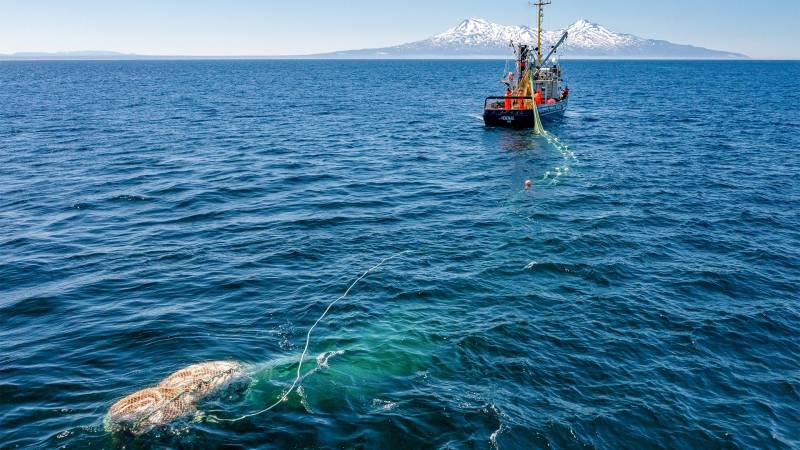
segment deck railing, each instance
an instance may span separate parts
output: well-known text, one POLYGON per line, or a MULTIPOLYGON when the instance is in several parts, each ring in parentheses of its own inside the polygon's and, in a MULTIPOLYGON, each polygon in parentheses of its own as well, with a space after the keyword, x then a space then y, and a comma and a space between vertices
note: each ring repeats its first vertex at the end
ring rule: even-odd
MULTIPOLYGON (((511 96, 507 97, 503 96, 499 96, 495 97, 486 97, 485 102, 484 109, 494 109, 505 110, 505 100, 508 99, 518 104, 520 100, 524 101, 528 100, 533 101, 533 97, 529 96, 511 96), (500 100, 496 101, 490 103, 490 100, 500 100)), ((530 107, 526 108, 513 108, 513 102, 512 105, 512 109, 530 109, 530 107)))
MULTIPOLYGON (((487 97, 485 100, 484 110, 506 110, 505 105, 505 100, 508 99, 512 100, 512 110, 517 109, 531 109, 534 98, 529 96, 511 96, 507 97, 503 96, 497 96, 493 97, 487 97), (519 108, 519 102, 520 100, 525 102, 523 108, 519 108), (497 101, 490 102, 491 100, 497 100, 497 101)), ((563 101, 564 97, 560 99, 556 99, 556 103, 563 101)), ((538 106, 547 105, 546 101, 544 101, 538 106)))

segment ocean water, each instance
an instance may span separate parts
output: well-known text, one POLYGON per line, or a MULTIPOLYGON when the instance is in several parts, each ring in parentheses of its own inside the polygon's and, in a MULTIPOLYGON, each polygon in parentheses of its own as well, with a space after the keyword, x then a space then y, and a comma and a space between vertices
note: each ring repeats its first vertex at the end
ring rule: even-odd
POLYGON ((485 128, 480 117, 484 96, 500 94, 503 61, 128 61, 124 62, 0 62, 0 448, 317 449, 703 449, 800 449, 800 62, 674 62, 564 61, 572 98, 567 115, 544 126, 569 148, 559 148, 529 132, 485 128), (181 420, 139 437, 113 436, 103 431, 103 417, 114 402, 190 364, 227 358, 245 363, 252 380, 249 391, 200 405, 207 417, 232 419, 269 406, 291 385, 309 326, 367 269, 405 250, 359 281, 314 330, 299 389, 273 410, 241 421, 181 420))

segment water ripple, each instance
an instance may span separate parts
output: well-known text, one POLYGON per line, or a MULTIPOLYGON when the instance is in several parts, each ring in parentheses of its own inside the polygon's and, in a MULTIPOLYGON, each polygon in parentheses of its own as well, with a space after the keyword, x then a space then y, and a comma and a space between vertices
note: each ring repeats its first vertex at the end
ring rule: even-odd
POLYGON ((0 63, 0 364, 0 448, 799 448, 800 410, 800 310, 797 306, 800 252, 797 170, 800 65, 792 62, 565 61, 572 98, 568 115, 545 126, 559 139, 550 143, 527 132, 484 128, 479 115, 483 97, 497 91, 494 61, 88 61, 0 63), (208 417, 235 418, 271 405, 292 382, 308 327, 361 273, 384 258, 407 249, 415 253, 368 274, 315 330, 299 389, 270 413, 233 423, 182 420, 141 437, 110 436, 103 431, 102 416, 117 399, 156 383, 175 370, 202 361, 233 359, 247 364, 252 383, 248 392, 200 405, 208 417), (703 89, 685 95, 675 90, 703 79, 703 89))

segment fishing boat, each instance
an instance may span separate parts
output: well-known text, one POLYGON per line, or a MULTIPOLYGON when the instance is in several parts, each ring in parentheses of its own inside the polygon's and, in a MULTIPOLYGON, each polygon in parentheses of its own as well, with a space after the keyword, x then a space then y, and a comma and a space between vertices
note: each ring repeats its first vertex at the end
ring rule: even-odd
POLYGON ((537 113, 542 120, 561 115, 567 110, 569 87, 561 88, 564 82, 562 68, 553 58, 559 48, 566 40, 569 35, 566 31, 555 45, 551 46, 549 53, 543 57, 542 52, 542 33, 543 7, 552 2, 541 0, 533 5, 538 7, 538 33, 536 47, 531 44, 510 42, 509 45, 513 52, 514 60, 514 70, 503 76, 500 82, 506 86, 505 95, 486 97, 483 115, 485 126, 515 128, 535 128, 537 121, 537 113))

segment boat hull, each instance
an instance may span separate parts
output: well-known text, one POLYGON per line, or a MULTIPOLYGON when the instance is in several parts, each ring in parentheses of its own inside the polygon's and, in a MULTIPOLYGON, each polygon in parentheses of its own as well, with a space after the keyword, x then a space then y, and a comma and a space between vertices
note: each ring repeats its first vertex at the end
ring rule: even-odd
MULTIPOLYGON (((501 109, 485 109, 483 117, 486 126, 495 127, 516 128, 514 129, 533 128, 535 125, 534 115, 532 110, 525 110, 513 109, 509 110, 501 109)), ((568 104, 567 99, 556 103, 538 105, 540 119, 545 120, 563 115, 567 108, 568 104)))

